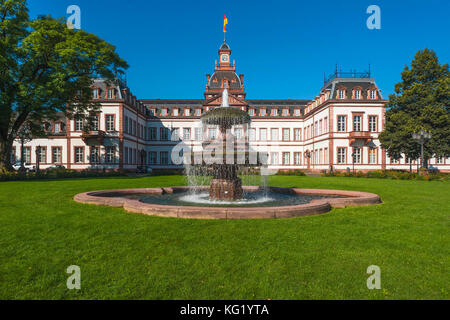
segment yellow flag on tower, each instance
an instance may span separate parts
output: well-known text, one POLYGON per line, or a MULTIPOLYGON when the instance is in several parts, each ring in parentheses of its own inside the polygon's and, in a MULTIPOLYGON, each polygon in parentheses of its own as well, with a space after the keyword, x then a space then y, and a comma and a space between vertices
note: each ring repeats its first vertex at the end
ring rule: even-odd
POLYGON ((226 29, 226 25, 228 24, 228 20, 225 14, 224 15, 224 23, 223 32, 226 33, 227 32, 226 29))

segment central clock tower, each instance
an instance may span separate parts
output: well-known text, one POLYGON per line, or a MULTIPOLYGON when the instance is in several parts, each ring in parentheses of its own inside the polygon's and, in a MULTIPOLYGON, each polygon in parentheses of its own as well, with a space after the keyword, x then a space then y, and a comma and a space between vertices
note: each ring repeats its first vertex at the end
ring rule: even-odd
POLYGON ((231 49, 228 44, 224 41, 220 47, 218 52, 219 54, 219 64, 216 59, 214 74, 211 76, 207 74, 207 82, 205 94, 205 100, 206 98, 205 106, 211 107, 220 106, 221 102, 222 92, 226 87, 228 91, 230 100, 230 106, 241 107, 247 106, 245 99, 246 94, 244 90, 243 76, 242 74, 238 76, 235 71, 235 62, 231 63, 231 49))
POLYGON ((227 67, 231 67, 230 57, 231 53, 231 49, 230 48, 225 41, 220 48, 219 51, 219 66, 220 68, 227 67))

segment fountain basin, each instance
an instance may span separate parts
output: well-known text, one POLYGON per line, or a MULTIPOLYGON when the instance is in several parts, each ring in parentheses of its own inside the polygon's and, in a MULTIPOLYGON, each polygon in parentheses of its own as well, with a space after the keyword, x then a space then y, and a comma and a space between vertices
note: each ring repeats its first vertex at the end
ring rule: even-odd
MULTIPOLYGON (((339 208, 344 208, 348 206, 362 206, 382 203, 380 198, 377 194, 363 192, 339 190, 284 188, 268 187, 268 191, 276 194, 302 197, 307 196, 311 198, 308 203, 290 205, 268 206, 230 206, 217 204, 213 206, 179 205, 169 205, 157 203, 145 203, 137 195, 144 195, 160 197, 166 195, 171 195, 180 193, 187 194, 192 191, 192 187, 185 187, 153 188, 112 190, 95 191, 78 194, 73 198, 76 202, 117 207, 122 207, 129 212, 153 216, 198 219, 254 219, 287 218, 316 215, 328 212, 332 207, 339 208)), ((256 186, 243 186, 244 193, 258 192, 262 190, 256 186)), ((199 188, 207 192, 208 186, 199 188)))

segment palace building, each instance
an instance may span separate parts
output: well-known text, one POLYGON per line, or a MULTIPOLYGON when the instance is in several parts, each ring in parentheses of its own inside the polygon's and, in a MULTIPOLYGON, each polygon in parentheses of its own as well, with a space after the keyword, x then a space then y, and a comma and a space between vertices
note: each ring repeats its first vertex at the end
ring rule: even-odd
MULTIPOLYGON (((201 114, 222 105, 222 92, 226 86, 229 93, 229 104, 231 108, 238 108, 247 111, 252 120, 249 128, 235 128, 234 133, 237 138, 245 136, 250 146, 255 149, 268 152, 269 168, 284 170, 295 169, 315 171, 332 170, 354 170, 362 171, 382 169, 417 169, 417 160, 402 159, 398 161, 391 160, 380 146, 378 136, 384 127, 386 102, 370 73, 346 73, 336 72, 326 81, 316 97, 304 100, 262 100, 246 99, 244 75, 236 73, 235 62, 231 63, 231 49, 225 41, 219 49, 219 63, 215 63, 214 74, 206 74, 206 85, 203 99, 192 100, 137 99, 125 84, 109 86, 102 79, 96 79, 92 85, 93 99, 100 103, 101 109, 89 130, 85 131, 85 121, 81 119, 70 119, 62 115, 58 121, 45 123, 46 138, 36 138, 24 145, 23 151, 25 163, 35 165, 39 159, 40 168, 44 169, 55 164, 63 165, 68 169, 80 170, 87 169, 124 170, 135 171, 140 167, 149 167, 154 169, 183 168, 171 161, 171 152, 180 141, 194 149, 202 144, 204 137, 212 138, 216 133, 214 128, 203 127, 200 120, 201 114)), ((448 172, 450 163, 448 159, 430 159, 429 165, 448 172)), ((21 158, 21 145, 17 140, 13 146, 12 162, 21 158)))

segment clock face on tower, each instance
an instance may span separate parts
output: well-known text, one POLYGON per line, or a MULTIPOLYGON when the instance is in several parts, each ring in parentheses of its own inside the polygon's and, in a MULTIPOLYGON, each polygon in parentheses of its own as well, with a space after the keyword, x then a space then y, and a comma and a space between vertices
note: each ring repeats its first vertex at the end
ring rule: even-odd
POLYGON ((226 54, 222 54, 221 57, 221 62, 228 62, 229 60, 229 56, 226 54))

